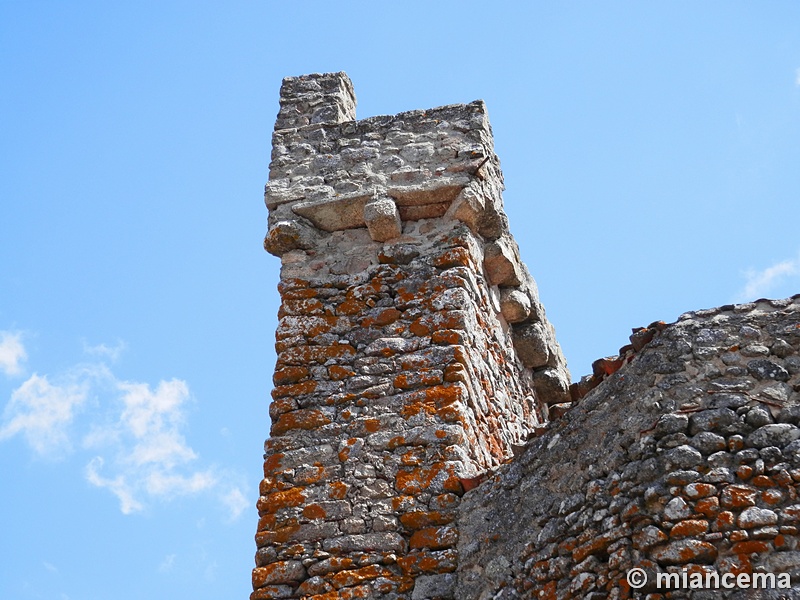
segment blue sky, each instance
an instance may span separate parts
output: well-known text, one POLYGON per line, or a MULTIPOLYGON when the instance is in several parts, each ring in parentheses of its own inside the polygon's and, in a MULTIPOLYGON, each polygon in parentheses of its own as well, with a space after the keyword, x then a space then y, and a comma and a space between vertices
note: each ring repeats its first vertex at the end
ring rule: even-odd
POLYGON ((267 436, 279 263, 261 249, 266 217, 262 197, 282 76, 345 70, 355 83, 359 117, 485 99, 506 179, 505 208, 575 378, 590 371, 591 360, 617 351, 633 328, 696 309, 762 297, 784 297, 800 292, 800 32, 800 5, 793 2, 557 2, 319 3, 313 2, 75 2, 0 0, 0 392, 0 529, 0 597, 12 599, 244 598, 249 594, 263 437, 267 436))

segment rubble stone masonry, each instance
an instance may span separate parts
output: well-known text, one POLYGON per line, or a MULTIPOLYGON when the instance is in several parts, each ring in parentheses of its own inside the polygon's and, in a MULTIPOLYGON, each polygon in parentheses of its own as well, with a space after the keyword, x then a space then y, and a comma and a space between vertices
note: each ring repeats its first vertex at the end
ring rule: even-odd
POLYGON ((288 77, 283 83, 265 199, 270 214, 265 248, 282 260, 270 437, 265 443, 252 599, 344 600, 348 599, 425 600, 667 598, 800 598, 800 296, 688 313, 675 322, 636 329, 620 355, 596 361, 593 375, 571 385, 565 362, 502 209, 503 180, 483 102, 355 120, 355 94, 345 73, 288 77), (789 589, 705 589, 687 584, 696 575, 779 575, 789 589), (642 568, 648 581, 638 589, 625 577, 631 568, 642 568), (676 576, 659 588, 658 574, 676 576))
POLYGON ((510 459, 512 450, 547 422, 549 406, 569 401, 569 374, 527 269, 521 262, 502 207, 502 179, 483 102, 356 120, 353 87, 344 73, 287 78, 283 83, 266 194, 270 222, 264 248, 281 259, 281 305, 276 341, 277 360, 270 412, 272 427, 265 448, 264 478, 261 484, 253 600, 276 598, 344 599, 349 598, 453 598, 459 533, 454 523, 461 497, 483 474, 510 459))

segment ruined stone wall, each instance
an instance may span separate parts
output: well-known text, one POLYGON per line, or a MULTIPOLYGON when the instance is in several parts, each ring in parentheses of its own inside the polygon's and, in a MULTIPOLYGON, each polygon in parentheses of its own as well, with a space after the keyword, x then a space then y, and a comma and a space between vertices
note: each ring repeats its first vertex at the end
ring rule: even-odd
POLYGON ((287 78, 283 84, 265 200, 270 212, 265 249, 281 258, 280 307, 270 433, 265 448, 252 598, 413 600, 543 598, 800 598, 800 297, 687 313, 677 323, 638 329, 619 356, 596 361, 593 374, 569 388, 569 374, 529 273, 521 262, 501 204, 502 179, 483 102, 355 120, 355 97, 350 80, 343 73, 287 78), (773 584, 790 584, 792 589, 690 589, 726 575, 773 575, 773 584), (625 575, 636 566, 649 578, 643 588, 632 588, 625 575), (657 575, 676 575, 657 589, 657 575))
POLYGON ((349 80, 343 73, 284 79, 265 199, 270 213, 265 249, 281 258, 281 305, 276 341, 277 360, 270 412, 272 427, 265 448, 264 478, 261 484, 252 600, 271 598, 393 598, 398 599, 453 598, 459 533, 455 520, 462 495, 486 473, 511 458, 513 450, 547 422, 550 406, 569 402, 569 374, 532 280, 520 259, 502 208, 502 179, 483 102, 355 120, 355 97, 349 80))
POLYGON ((686 314, 656 335, 649 344, 528 445, 520 457, 462 500, 459 519, 457 599, 551 598, 800 598, 800 296, 782 301, 764 301, 686 314), (696 576, 705 581, 706 574, 738 574, 770 574, 792 584, 792 589, 698 589, 696 576), (625 578, 628 569, 644 568, 649 581, 642 589, 632 589, 625 578), (677 588, 660 590, 655 587, 658 573, 676 573, 677 588))

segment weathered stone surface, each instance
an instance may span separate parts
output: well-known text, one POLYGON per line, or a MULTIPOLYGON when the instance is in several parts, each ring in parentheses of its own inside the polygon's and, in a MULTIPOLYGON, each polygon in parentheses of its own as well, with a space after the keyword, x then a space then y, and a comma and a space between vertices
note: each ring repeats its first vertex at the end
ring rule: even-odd
POLYGON ((321 75, 318 74, 284 78, 280 96, 281 105, 275 128, 279 130, 317 123, 345 122, 355 119, 356 100, 351 81, 344 72, 321 75))
POLYGON ((532 314, 532 308, 531 301, 527 294, 515 288, 501 288, 500 293, 500 302, 501 310, 505 319, 510 323, 518 323, 527 319, 532 314))
POLYGON ((500 238, 486 245, 484 249, 484 268, 486 272, 487 279, 491 285, 516 286, 522 284, 522 276, 516 243, 507 238, 500 238))
POLYGON ((543 325, 538 322, 518 326, 514 328, 514 346, 519 357, 522 362, 526 367, 533 368, 543 367, 547 365, 550 358, 547 335, 543 325))
POLYGON ((766 424, 755 431, 747 437, 747 443, 753 447, 762 448, 770 446, 783 447, 800 438, 800 428, 788 423, 766 424))
MULTIPOLYGON (((456 523, 459 533, 458 598, 566 598, 609 597, 608 590, 625 589, 625 570, 639 566, 655 577, 656 571, 707 568, 716 572, 796 569, 789 553, 800 551, 797 535, 800 516, 796 501, 800 475, 800 438, 794 438, 800 413, 787 407, 800 404, 799 387, 787 392, 779 407, 761 401, 760 391, 777 383, 747 370, 726 371, 728 365, 748 362, 740 357, 737 343, 742 326, 768 348, 776 331, 800 329, 800 301, 796 300, 777 309, 767 302, 687 314, 676 323, 661 327, 651 340, 536 438, 498 475, 464 496, 456 523), (488 565, 499 558, 507 560, 508 569, 499 575, 488 573, 488 565), (679 357, 684 366, 681 370, 661 367, 679 357), (697 349, 715 348, 723 343, 725 352, 695 353, 697 349), (770 557, 786 555, 785 563, 770 557)), ((731 591, 713 590, 713 598, 738 598, 731 591)), ((700 590, 689 590, 679 597, 705 599, 700 590)), ((794 374, 784 383, 796 386, 800 381, 794 374)), ((800 345, 796 338, 791 347, 795 353, 800 345)))
POLYGON ((264 476, 260 489, 254 600, 270 597, 373 598, 453 598, 459 531, 453 524, 462 493, 509 459, 548 418, 548 405, 566 400, 570 373, 538 300, 535 284, 521 261, 502 209, 502 179, 483 102, 355 121, 353 91, 343 73, 295 77, 284 82, 265 199, 269 212, 265 249, 281 258, 281 306, 276 341, 271 437, 265 444, 264 476), (523 335, 517 342, 509 323, 535 323, 545 361, 535 361, 523 335))
POLYGON ((650 553, 658 563, 664 565, 678 565, 692 563, 708 564, 714 562, 717 556, 718 552, 715 546, 707 542, 691 539, 673 541, 664 546, 655 548, 650 553))
POLYGON ((778 522, 778 516, 774 511, 753 506, 746 509, 739 515, 737 522, 738 526, 744 529, 774 525, 778 522))
POLYGON ((364 206, 364 219, 372 240, 379 242, 384 242, 399 236, 401 234, 402 226, 399 213, 395 204, 390 198, 378 198, 370 201, 364 206))
MULTIPOLYGON (((266 249, 281 257, 281 299, 271 406, 272 436, 265 444, 264 478, 261 483, 253 600, 274 598, 334 600, 368 598, 392 600, 631 597, 624 574, 635 565, 654 577, 656 572, 767 573, 782 569, 799 578, 800 526, 800 297, 686 313, 674 325, 657 322, 637 329, 617 355, 598 361, 573 396, 564 359, 510 231, 501 200, 502 180, 482 102, 355 121, 355 99, 344 75, 335 74, 304 77, 285 82, 265 197, 270 213, 266 249)), ((739 598, 738 592, 690 590, 668 592, 676 598, 739 598)))

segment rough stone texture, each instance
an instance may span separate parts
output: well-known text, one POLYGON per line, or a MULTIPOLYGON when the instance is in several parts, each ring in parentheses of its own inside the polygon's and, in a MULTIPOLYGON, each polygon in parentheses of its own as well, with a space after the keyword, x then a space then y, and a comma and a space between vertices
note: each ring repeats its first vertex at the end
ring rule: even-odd
POLYGON ((800 297, 782 301, 768 301, 689 313, 654 336, 650 342, 526 447, 523 453, 462 499, 456 526, 459 532, 456 597, 463 600, 497 598, 800 598, 800 502, 800 468, 798 416, 800 412, 800 375, 790 359, 800 354, 800 297), (680 573, 685 569, 692 572, 789 574, 793 589, 760 590, 655 590, 656 573, 680 573), (636 592, 624 578, 631 567, 645 568, 651 584, 636 592), (749 358, 754 340, 767 351, 758 361, 749 358), (751 344, 742 343, 744 331, 751 344))
POLYGON ((695 598, 800 598, 800 296, 688 313, 671 326, 659 321, 633 331, 628 346, 592 364, 592 374, 571 385, 564 359, 502 211, 502 180, 484 105, 480 102, 355 121, 355 97, 347 75, 339 73, 285 79, 265 197, 270 226, 263 246, 282 262, 270 439, 266 440, 252 599, 482 600, 520 598, 695 598), (679 575, 784 576, 793 589, 759 590, 689 589, 679 575), (631 567, 644 568, 650 583, 634 591, 624 577, 631 567), (676 576, 671 589, 655 589, 657 574, 676 576))
POLYGON ((264 478, 261 484, 253 600, 268 598, 376 598, 416 600, 455 598, 458 530, 454 523, 462 494, 507 460, 548 420, 549 406, 569 402, 569 375, 552 327, 547 321, 532 278, 521 261, 501 204, 502 178, 484 105, 479 102, 354 121, 355 100, 348 77, 341 73, 290 78, 284 81, 265 198, 270 213, 265 249, 281 258, 281 305, 276 341, 277 360, 271 406, 271 435, 265 444, 264 478))

